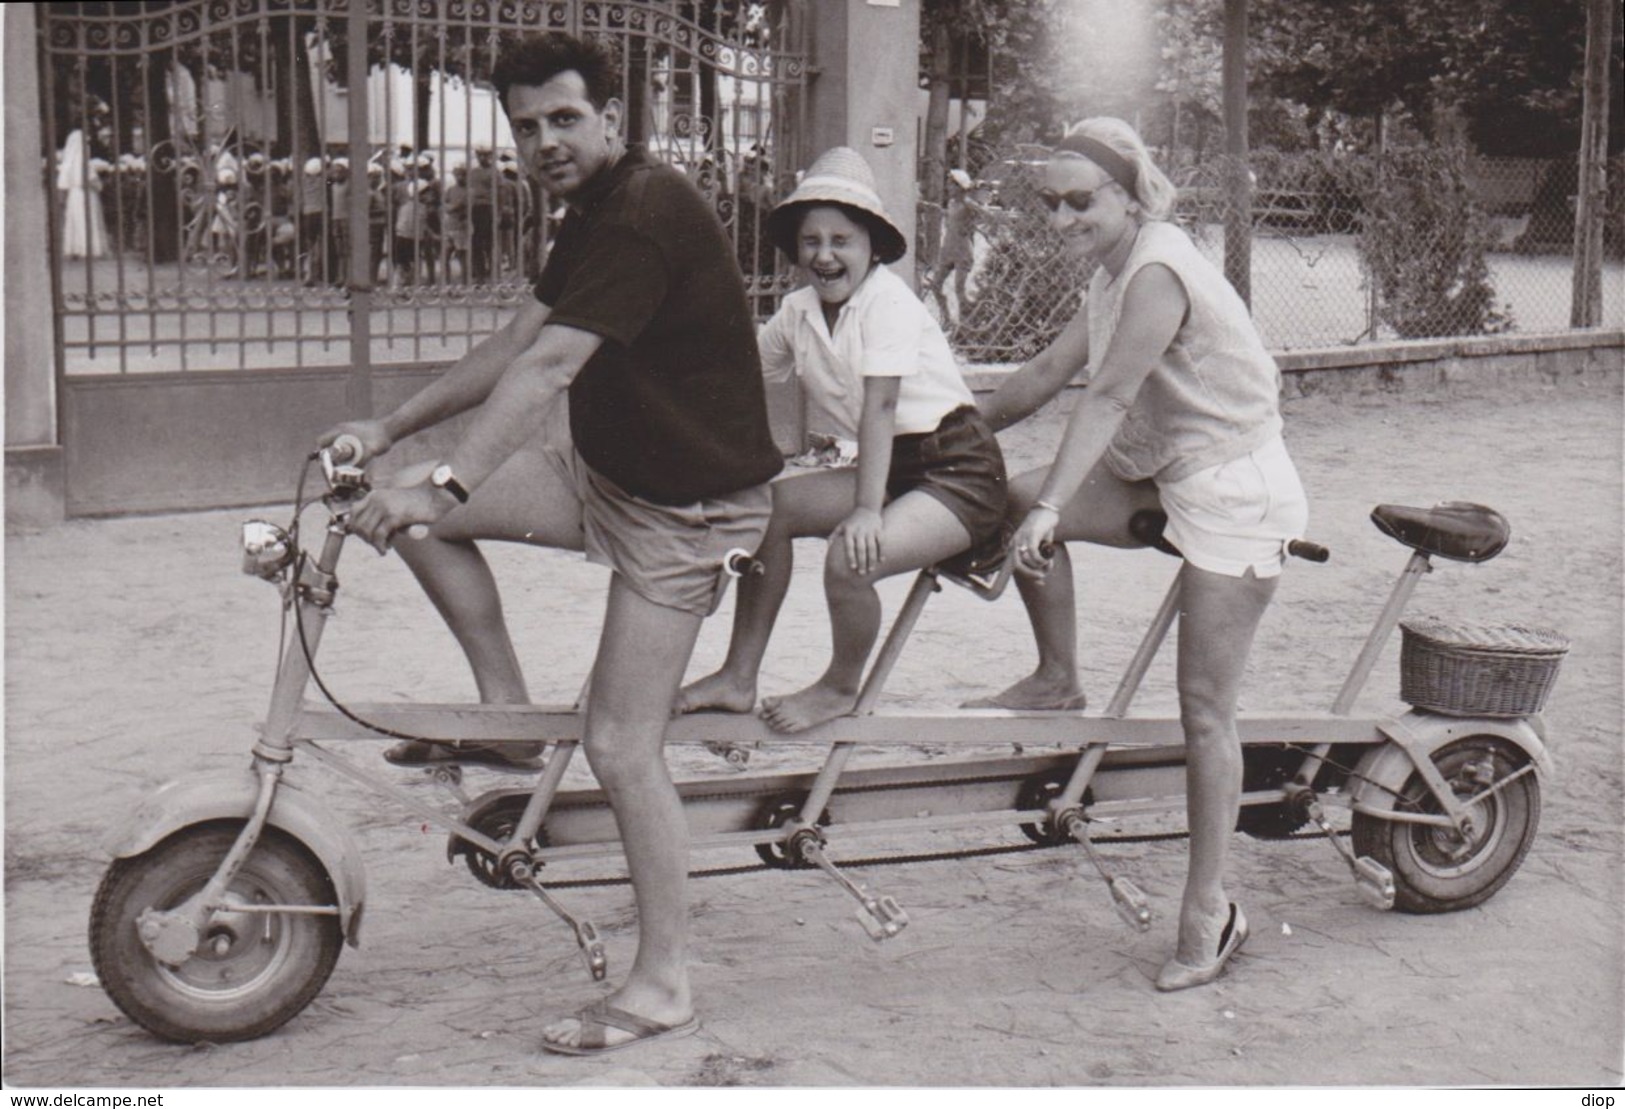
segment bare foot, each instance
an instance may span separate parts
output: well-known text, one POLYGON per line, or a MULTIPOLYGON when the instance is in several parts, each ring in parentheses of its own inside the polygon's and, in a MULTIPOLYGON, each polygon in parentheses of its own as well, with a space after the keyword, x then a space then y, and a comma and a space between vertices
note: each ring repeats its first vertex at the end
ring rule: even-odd
POLYGON ((756 688, 754 683, 745 684, 737 681, 725 671, 720 670, 682 687, 674 704, 674 712, 680 714, 703 711, 714 711, 738 713, 749 713, 754 709, 756 702, 756 688))
POLYGON ((964 708, 993 708, 1046 711, 1079 710, 1085 708, 1086 700, 1075 675, 1055 678, 1036 672, 994 695, 966 701, 960 706, 964 708))
POLYGON ((804 731, 825 722, 850 713, 857 700, 856 692, 834 688, 821 681, 796 693, 780 698, 766 698, 760 715, 777 731, 788 733, 804 731))

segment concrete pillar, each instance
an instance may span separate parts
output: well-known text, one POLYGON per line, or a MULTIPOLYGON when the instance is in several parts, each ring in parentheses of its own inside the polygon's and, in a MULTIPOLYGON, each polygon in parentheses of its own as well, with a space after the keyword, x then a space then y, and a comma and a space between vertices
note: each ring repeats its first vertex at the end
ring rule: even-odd
POLYGON ((65 499, 62 450, 57 438, 57 400, 55 388, 55 346, 49 262, 48 213, 41 159, 41 106, 36 53, 36 4, 5 4, 3 29, 4 135, 5 252, 4 261, 5 516, 7 525, 39 526, 63 519, 65 499))
POLYGON ((809 159, 832 146, 847 145, 861 153, 874 171, 883 203, 910 245, 910 254, 893 268, 913 287, 917 188, 915 119, 917 110, 921 0, 814 0, 808 13, 812 19, 812 53, 817 72, 810 84, 809 117, 810 134, 809 159))

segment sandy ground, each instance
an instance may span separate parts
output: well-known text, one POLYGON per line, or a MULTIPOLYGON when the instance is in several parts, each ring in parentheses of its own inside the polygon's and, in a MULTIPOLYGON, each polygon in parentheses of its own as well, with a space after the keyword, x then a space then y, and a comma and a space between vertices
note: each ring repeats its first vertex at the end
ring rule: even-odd
MULTIPOLYGON (((597 1060, 561 1060, 536 1050, 541 1024, 596 997, 566 932, 532 898, 490 891, 444 861, 444 836, 302 763, 294 769, 356 831, 370 880, 364 935, 308 1010, 273 1035, 242 1045, 191 1048, 159 1042, 123 1016, 88 976, 87 911, 108 859, 98 845, 126 809, 170 777, 241 767, 269 693, 279 628, 273 589, 238 572, 237 511, 68 524, 6 538, 5 1079, 10 1086, 572 1086, 576 1085, 949 1086, 1613 1085, 1622 1082, 1622 980, 1621 383, 1618 373, 1469 393, 1370 392, 1294 400, 1288 405, 1289 441, 1314 500, 1313 536, 1334 548, 1332 564, 1291 569, 1252 657, 1244 708, 1311 711, 1328 707, 1405 553, 1366 521, 1373 504, 1479 500, 1507 513, 1515 538, 1503 556, 1478 568, 1445 562, 1421 586, 1412 611, 1555 626, 1574 641, 1546 718, 1558 776, 1544 783, 1541 831, 1519 874, 1480 909, 1424 918, 1364 907, 1327 842, 1235 840, 1232 889, 1253 920, 1254 938, 1226 976, 1210 988, 1159 996, 1150 980, 1170 950, 1186 845, 1177 840, 1104 847, 1150 895, 1160 919, 1148 935, 1126 929, 1076 849, 859 869, 858 877, 906 906, 913 923, 898 939, 875 946, 860 933, 850 900, 817 872, 757 872, 693 882, 694 983, 704 1025, 699 1035, 597 1060)), ((473 689, 454 646, 398 561, 347 553, 338 612, 320 666, 334 691, 351 700, 471 700, 473 689)), ((887 705, 945 707, 1014 679, 1030 664, 1031 644, 1014 598, 988 605, 952 589, 933 600, 892 681, 887 705)), ((505 549, 493 553, 535 696, 571 700, 584 677, 600 614, 604 572, 568 555, 505 549)), ((1173 568, 1155 553, 1079 550, 1088 690, 1103 703, 1173 568)), ((804 684, 822 664, 828 642, 814 545, 808 543, 762 682, 768 693, 804 684)), ((635 931, 628 887, 613 884, 561 894, 607 932, 613 976, 630 962, 635 931)), ((1015 466, 1043 461, 1062 426, 1053 411, 1005 436, 1015 466)), ((1396 637, 1356 711, 1398 712, 1396 637)), ((1136 712, 1171 710, 1171 662, 1159 659, 1136 712)), ((721 658, 732 601, 706 628, 692 674, 721 658)), ((671 754, 680 777, 733 773, 716 758, 686 747, 671 754)), ((928 849, 1012 841, 994 831, 881 846, 928 849)), ((707 853, 698 866, 751 863, 753 856, 707 853)), ((757 766, 792 766, 797 755, 770 752, 757 766)))

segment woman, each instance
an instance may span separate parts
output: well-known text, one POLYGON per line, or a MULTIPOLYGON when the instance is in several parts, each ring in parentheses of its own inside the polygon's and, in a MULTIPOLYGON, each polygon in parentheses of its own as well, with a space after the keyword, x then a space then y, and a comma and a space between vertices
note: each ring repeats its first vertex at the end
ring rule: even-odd
POLYGON ((1070 564, 1062 547, 1051 563, 1042 553, 1049 543, 1080 538, 1122 546, 1138 545, 1126 528, 1134 511, 1159 505, 1168 516, 1166 536, 1182 554, 1177 682, 1187 753, 1187 811, 1191 848, 1175 953, 1156 978, 1159 990, 1181 989, 1213 981, 1248 936, 1245 916, 1223 889, 1224 865, 1239 806, 1243 765, 1235 721, 1238 690, 1250 645, 1283 568, 1286 543, 1301 534, 1307 518, 1306 498, 1282 441, 1278 373, 1237 293, 1169 219, 1175 191, 1129 125, 1100 117, 1072 127, 1046 164, 1041 197, 1052 212, 1052 226, 1074 252, 1097 264, 1084 307, 1051 345, 982 404, 995 430, 1031 414, 1087 365, 1090 385, 1075 408, 1053 465, 1014 481, 1011 507, 1021 521, 1013 542, 1022 589, 1041 647, 1038 671, 982 704, 1031 708, 1080 708, 1070 564))
MULTIPOLYGON (((104 183, 99 169, 106 164, 92 156, 91 145, 84 129, 76 128, 69 133, 59 154, 56 183, 61 198, 63 215, 62 252, 65 258, 102 258, 109 253, 102 192, 104 183)), ((90 127, 94 130, 104 119, 107 109, 99 100, 90 109, 90 127)))

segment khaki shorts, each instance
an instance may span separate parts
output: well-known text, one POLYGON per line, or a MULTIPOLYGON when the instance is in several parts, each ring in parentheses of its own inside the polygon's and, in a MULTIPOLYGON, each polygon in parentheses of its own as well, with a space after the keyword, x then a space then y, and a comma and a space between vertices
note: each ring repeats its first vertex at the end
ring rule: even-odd
POLYGON ((1203 570, 1240 578, 1250 570, 1259 578, 1278 576, 1286 560, 1286 544, 1303 536, 1308 517, 1307 500, 1296 469, 1279 438, 1247 454, 1159 487, 1160 500, 1168 518, 1165 535, 1187 561, 1203 570))
POLYGON ((550 438, 544 453, 562 479, 576 491, 582 506, 584 548, 588 559, 618 573, 636 593, 655 604, 707 617, 719 607, 730 578, 723 564, 729 552, 737 548, 753 555, 765 534, 773 505, 769 486, 765 484, 684 505, 663 505, 632 495, 592 470, 565 436, 563 443, 550 438))

